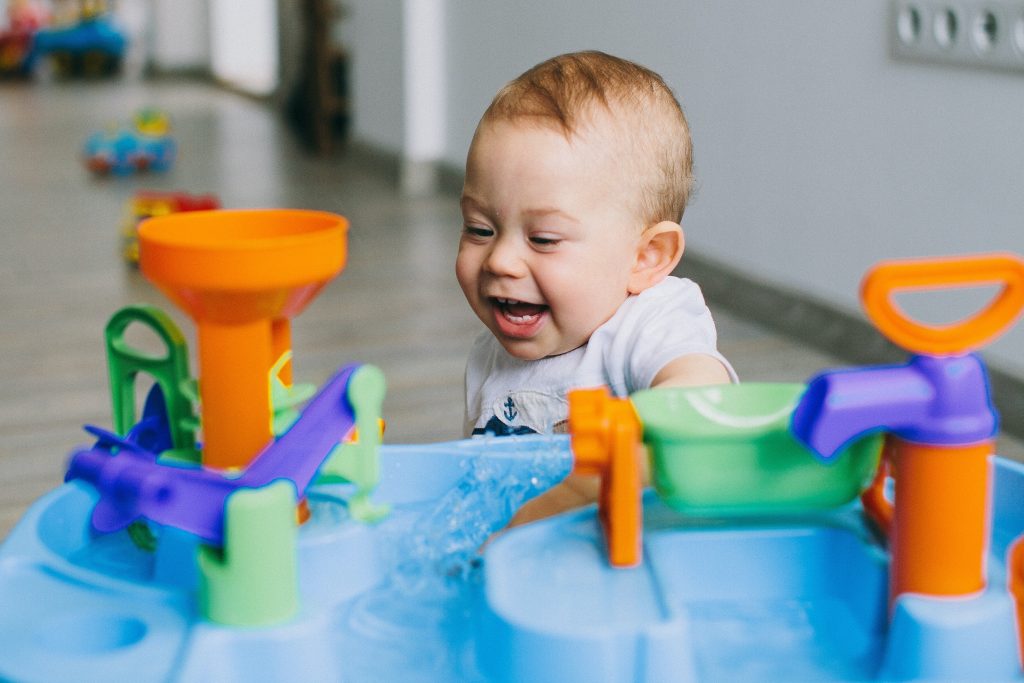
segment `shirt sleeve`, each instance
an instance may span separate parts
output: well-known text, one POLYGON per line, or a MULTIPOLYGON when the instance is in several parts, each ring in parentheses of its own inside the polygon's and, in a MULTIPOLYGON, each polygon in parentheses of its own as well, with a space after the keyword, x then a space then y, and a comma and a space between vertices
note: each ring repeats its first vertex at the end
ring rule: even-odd
POLYGON ((659 371, 676 358, 694 354, 708 355, 721 361, 732 379, 736 381, 735 371, 717 349, 717 333, 713 319, 698 286, 690 280, 671 277, 655 287, 647 290, 628 302, 610 348, 622 364, 625 386, 629 393, 649 388, 659 371))

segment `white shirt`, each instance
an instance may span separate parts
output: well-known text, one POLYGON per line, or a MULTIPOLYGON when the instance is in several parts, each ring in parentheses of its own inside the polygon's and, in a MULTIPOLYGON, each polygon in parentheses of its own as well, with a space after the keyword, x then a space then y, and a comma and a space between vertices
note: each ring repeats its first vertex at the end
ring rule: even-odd
POLYGON ((483 433, 486 429, 500 434, 533 432, 546 433, 561 431, 568 414, 567 392, 572 389, 608 386, 615 396, 626 396, 649 387, 657 373, 670 362, 684 355, 701 354, 719 359, 736 382, 735 370, 717 350, 715 325, 698 286, 693 281, 669 276, 657 285, 626 299, 613 316, 593 333, 587 344, 564 354, 531 361, 511 357, 488 330, 477 338, 468 358, 466 372, 466 433, 483 433))

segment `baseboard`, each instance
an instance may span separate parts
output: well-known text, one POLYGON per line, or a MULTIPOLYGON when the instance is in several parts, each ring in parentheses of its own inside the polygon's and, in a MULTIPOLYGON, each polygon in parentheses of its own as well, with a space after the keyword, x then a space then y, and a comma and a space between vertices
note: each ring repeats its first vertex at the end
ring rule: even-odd
POLYGON ((344 143, 344 153, 352 158, 369 173, 383 177, 388 183, 392 184, 397 188, 401 180, 402 166, 400 155, 397 153, 376 145, 355 139, 350 139, 344 143))
POLYGON ((381 173, 386 180, 393 183, 402 192, 411 196, 420 196, 436 194, 449 195, 456 201, 462 189, 463 175, 462 171, 442 162, 416 161, 405 160, 398 153, 375 144, 360 140, 351 140, 345 145, 346 152, 354 156, 372 172, 381 173))
MULTIPOLYGON (((725 309, 743 319, 748 320, 852 364, 878 364, 901 363, 907 358, 907 352, 883 338, 869 322, 801 292, 767 284, 718 262, 688 251, 679 270, 700 284, 709 305, 725 309)), ((992 398, 1001 418, 1001 429, 1017 438, 1024 438, 1024 380, 989 364, 992 398)))
POLYGON ((167 67, 159 66, 149 61, 143 68, 142 74, 144 78, 173 80, 176 79, 206 81, 212 84, 216 82, 211 70, 206 66, 189 66, 167 67))

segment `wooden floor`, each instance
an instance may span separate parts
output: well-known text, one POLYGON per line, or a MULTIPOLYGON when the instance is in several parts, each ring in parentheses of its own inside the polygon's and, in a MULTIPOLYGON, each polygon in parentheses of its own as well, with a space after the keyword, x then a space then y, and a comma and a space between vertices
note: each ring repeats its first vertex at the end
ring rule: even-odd
MULTIPOLYGON (((103 346, 103 326, 121 306, 144 301, 165 307, 193 340, 193 326, 118 255, 119 229, 125 202, 140 188, 216 193, 227 208, 290 207, 335 211, 350 218, 349 263, 345 270, 293 324, 296 375, 298 380, 320 383, 341 364, 355 360, 380 365, 389 379, 389 394, 385 406, 389 442, 424 442, 459 438, 462 421, 462 370, 467 349, 481 326, 471 314, 454 279, 453 264, 460 223, 457 198, 448 195, 412 200, 396 193, 392 179, 378 168, 342 154, 328 161, 306 155, 276 113, 264 105, 202 84, 185 82, 0 85, 0 311, 0 375, 6 383, 0 393, 0 538, 4 537, 31 502, 60 483, 70 449, 89 440, 80 427, 87 423, 110 427, 111 411, 103 346), (175 169, 164 175, 95 179, 84 170, 78 156, 88 133, 128 118, 135 109, 152 105, 169 112, 180 151, 175 169)), ((801 381, 820 369, 840 362, 716 310, 721 346, 744 380, 801 381)), ((1019 457, 1024 451, 1016 442, 1005 441, 1002 452, 1019 457)))

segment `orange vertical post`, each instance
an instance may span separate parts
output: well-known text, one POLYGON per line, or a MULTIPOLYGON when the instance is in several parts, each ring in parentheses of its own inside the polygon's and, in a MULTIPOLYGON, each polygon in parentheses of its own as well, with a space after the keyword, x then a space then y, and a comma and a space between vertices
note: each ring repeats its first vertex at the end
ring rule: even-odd
POLYGON ((640 461, 641 425, 631 402, 626 398, 613 398, 605 388, 576 390, 569 393, 569 422, 575 459, 574 473, 601 477, 598 512, 606 540, 609 563, 616 567, 636 567, 642 561, 642 466, 640 461))
POLYGON ((271 440, 271 411, 267 385, 269 367, 272 362, 271 341, 268 327, 263 320, 251 323, 228 325, 206 322, 198 324, 198 342, 202 352, 199 357, 200 385, 203 426, 203 465, 220 469, 229 469, 244 465, 271 440), (257 400, 246 400, 242 397, 265 397, 257 400))
POLYGON ((896 488, 892 543, 891 594, 893 598, 904 593, 916 593, 940 596, 960 596, 977 592, 985 588, 985 556, 990 525, 989 484, 993 443, 989 442, 963 446, 946 446, 917 444, 891 437, 894 450, 890 464, 894 469, 896 488))

